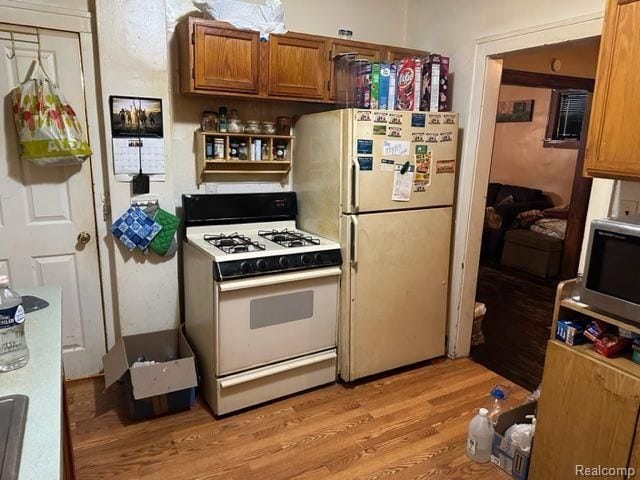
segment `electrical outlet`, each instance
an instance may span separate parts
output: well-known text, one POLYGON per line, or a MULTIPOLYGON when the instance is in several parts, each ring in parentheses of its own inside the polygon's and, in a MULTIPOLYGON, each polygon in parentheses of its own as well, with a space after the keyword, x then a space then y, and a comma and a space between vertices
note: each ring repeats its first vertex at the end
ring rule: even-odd
POLYGON ((205 183, 205 193, 210 194, 216 194, 217 192, 217 184, 215 183, 205 183))
POLYGON ((619 205, 619 215, 622 216, 633 215, 638 213, 638 208, 639 204, 637 201, 627 200, 620 200, 619 205))

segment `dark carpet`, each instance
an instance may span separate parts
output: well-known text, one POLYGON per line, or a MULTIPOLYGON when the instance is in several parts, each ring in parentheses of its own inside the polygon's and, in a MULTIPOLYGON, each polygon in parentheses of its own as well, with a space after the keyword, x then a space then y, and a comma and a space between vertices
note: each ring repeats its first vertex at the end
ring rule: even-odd
POLYGON ((557 281, 546 281, 512 269, 508 269, 499 265, 485 263, 480 266, 476 299, 487 305, 487 313, 483 321, 484 344, 471 348, 471 357, 479 363, 523 387, 533 391, 541 382, 547 342, 550 334, 557 281))

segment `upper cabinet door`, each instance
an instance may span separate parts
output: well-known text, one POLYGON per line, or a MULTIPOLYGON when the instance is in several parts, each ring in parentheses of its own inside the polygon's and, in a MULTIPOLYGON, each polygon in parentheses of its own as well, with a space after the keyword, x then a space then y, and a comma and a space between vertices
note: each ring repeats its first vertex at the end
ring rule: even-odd
POLYGON ((269 70, 268 95, 324 100, 328 98, 328 46, 325 38, 299 34, 288 34, 286 35, 271 35, 269 39, 269 70))
POLYGON ((385 57, 385 47, 367 43, 354 41, 336 39, 332 41, 331 47, 330 82, 330 99, 340 102, 346 101, 346 97, 349 74, 349 61, 354 59, 364 59, 370 62, 382 61, 385 57))
POLYGON ((586 153, 585 166, 585 173, 593 176, 640 180, 640 131, 637 126, 640 115, 640 85, 638 81, 638 73, 640 66, 640 1, 626 0, 608 0, 599 59, 586 153))
POLYGON ((386 52, 386 57, 387 61, 394 61, 401 60, 407 57, 423 57, 428 56, 429 52, 421 50, 413 49, 398 47, 387 47, 386 52))
POLYGON ((224 92, 259 93, 259 38, 258 33, 240 30, 214 27, 197 23, 194 27, 194 85, 196 89, 214 90, 224 92))

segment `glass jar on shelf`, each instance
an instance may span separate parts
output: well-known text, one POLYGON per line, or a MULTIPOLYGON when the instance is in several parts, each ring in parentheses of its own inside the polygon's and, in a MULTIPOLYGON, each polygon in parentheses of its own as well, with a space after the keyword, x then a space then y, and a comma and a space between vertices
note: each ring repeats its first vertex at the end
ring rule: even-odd
POLYGON ((249 160, 247 143, 246 141, 240 141, 239 143, 238 154, 238 158, 241 160, 249 160))
POLYGON ((242 133, 244 130, 244 124, 240 118, 239 119, 238 113, 236 109, 232 109, 227 122, 227 131, 230 133, 242 133))
POLYGON ((203 111, 201 118, 201 130, 205 132, 210 131, 216 131, 218 127, 218 114, 213 111, 203 111))
POLYGON ((284 135, 288 136, 291 132, 291 118, 282 116, 277 117, 276 124, 276 133, 279 135, 284 135))
POLYGON ((259 134, 261 133, 260 124, 258 121, 254 120, 248 120, 245 125, 244 132, 248 134, 259 134))
POLYGON ((275 122, 269 121, 263 121, 261 124, 261 132, 266 135, 275 135, 276 133, 276 126, 275 122))
POLYGON ((237 140, 231 140, 230 142, 230 146, 229 151, 230 149, 229 155, 231 159, 238 160, 239 158, 239 152, 240 142, 237 140))
POLYGON ((223 160, 225 157, 225 142, 224 138, 219 138, 219 137, 214 139, 213 158, 217 160, 223 160))
POLYGON ((286 158, 287 152, 287 143, 282 141, 279 141, 275 143, 274 148, 274 159, 277 160, 283 160, 286 158))

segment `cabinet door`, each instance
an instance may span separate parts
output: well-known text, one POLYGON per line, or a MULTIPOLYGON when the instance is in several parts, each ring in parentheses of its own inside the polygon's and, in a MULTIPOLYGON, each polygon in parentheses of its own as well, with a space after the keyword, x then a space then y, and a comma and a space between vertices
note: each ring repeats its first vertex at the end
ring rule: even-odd
POLYGON ((429 53, 426 51, 421 50, 398 47, 387 47, 386 54, 386 59, 389 61, 394 61, 401 60, 407 57, 426 57, 429 53))
POLYGON ((289 34, 285 35, 271 35, 269 41, 269 78, 268 95, 293 97, 322 100, 328 98, 328 67, 329 67, 327 42, 325 38, 299 34, 289 34))
POLYGON ((585 171, 588 175, 617 178, 640 179, 640 130, 636 126, 640 117, 640 91, 638 87, 638 72, 640 65, 640 1, 620 0, 608 0, 600 52, 586 154, 585 171))
POLYGON ((333 40, 331 47, 330 82, 330 100, 346 101, 346 97, 348 82, 348 60, 357 59, 364 59, 370 62, 382 61, 385 57, 385 52, 384 47, 368 43, 344 40, 333 40), (341 56, 345 54, 354 54, 345 59, 341 56))
POLYGON ((529 474, 529 480, 564 480, 576 477, 576 465, 591 466, 626 467, 632 446, 640 404, 640 380, 614 368, 599 360, 552 340, 548 344, 542 386, 542 392, 537 411, 538 422, 532 452, 532 461, 529 474))
POLYGON ((214 27, 200 24, 195 24, 194 29, 194 81, 196 89, 214 90, 224 92, 258 93, 259 87, 259 40, 258 33, 239 30, 214 27))

